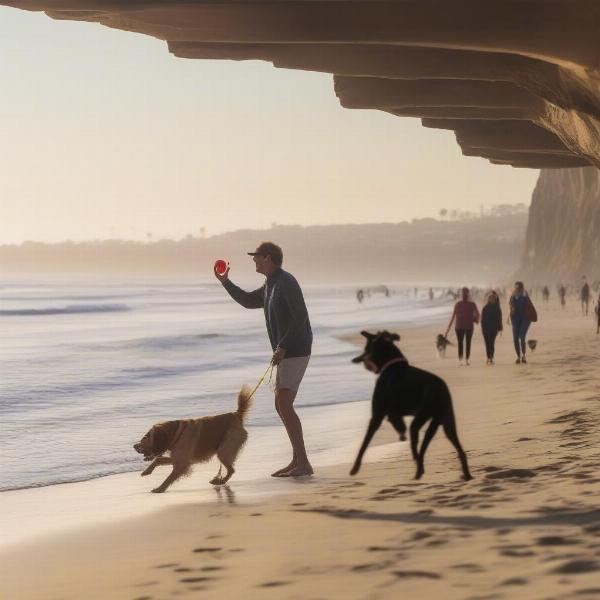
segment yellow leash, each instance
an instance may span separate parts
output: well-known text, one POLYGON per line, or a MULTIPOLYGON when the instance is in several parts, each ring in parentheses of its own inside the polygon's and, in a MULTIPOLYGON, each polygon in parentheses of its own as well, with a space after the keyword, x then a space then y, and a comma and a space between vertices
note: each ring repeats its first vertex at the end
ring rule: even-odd
POLYGON ((270 371, 268 384, 269 383, 270 385, 272 377, 273 369, 274 366, 272 362, 270 362, 265 372, 258 382, 248 398, 248 401, 254 395, 258 388, 262 385, 265 380, 266 377, 268 372, 270 371))

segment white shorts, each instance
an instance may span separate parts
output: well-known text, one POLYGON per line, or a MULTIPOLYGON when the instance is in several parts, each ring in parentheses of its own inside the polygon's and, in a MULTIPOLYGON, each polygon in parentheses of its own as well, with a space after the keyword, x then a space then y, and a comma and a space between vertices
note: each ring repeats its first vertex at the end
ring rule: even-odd
POLYGON ((282 389, 286 389, 297 392, 307 367, 310 359, 310 354, 309 356, 285 358, 277 365, 276 370, 275 391, 282 389))

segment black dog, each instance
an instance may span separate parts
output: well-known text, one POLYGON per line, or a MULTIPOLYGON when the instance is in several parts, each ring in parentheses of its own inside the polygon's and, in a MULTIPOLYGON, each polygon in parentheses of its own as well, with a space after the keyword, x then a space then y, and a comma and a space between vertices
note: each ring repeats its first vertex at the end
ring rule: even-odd
POLYGON ((424 473, 424 457, 428 446, 440 425, 457 452, 462 466, 464 480, 472 479, 468 466, 466 455, 461 446, 458 438, 450 393, 446 384, 442 379, 433 374, 411 366, 393 342, 400 339, 398 335, 385 331, 372 334, 362 330, 361 334, 367 339, 364 352, 351 361, 355 363, 363 362, 366 368, 379 374, 372 399, 372 416, 365 437, 350 474, 355 475, 360 468, 363 456, 373 436, 386 416, 395 429, 402 434, 405 429, 402 417, 406 415, 414 415, 410 428, 410 444, 413 457, 417 464, 415 479, 420 479, 424 473), (419 431, 428 420, 430 423, 419 450, 417 450, 419 431))
POLYGON ((436 347, 440 358, 445 356, 446 349, 448 345, 453 345, 444 335, 438 334, 436 338, 436 347))

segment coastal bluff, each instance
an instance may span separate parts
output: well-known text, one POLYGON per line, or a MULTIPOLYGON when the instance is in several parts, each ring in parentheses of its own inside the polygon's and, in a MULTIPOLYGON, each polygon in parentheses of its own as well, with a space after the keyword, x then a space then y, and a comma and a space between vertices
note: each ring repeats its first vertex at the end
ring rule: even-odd
POLYGON ((591 280, 600 277, 600 172, 593 168, 542 170, 532 196, 521 269, 521 275, 527 280, 542 283, 579 281, 583 274, 591 280))
POLYGON ((167 42, 169 51, 178 57, 192 59, 264 60, 278 67, 332 73, 335 93, 345 108, 381 110, 398 116, 420 118, 424 126, 454 131, 463 155, 483 157, 492 163, 527 168, 568 168, 593 165, 600 168, 600 4, 595 0, 407 0, 260 0, 231 1, 149 0, 0 0, 0 5, 42 12, 55 19, 95 22, 108 27, 149 35, 167 42))

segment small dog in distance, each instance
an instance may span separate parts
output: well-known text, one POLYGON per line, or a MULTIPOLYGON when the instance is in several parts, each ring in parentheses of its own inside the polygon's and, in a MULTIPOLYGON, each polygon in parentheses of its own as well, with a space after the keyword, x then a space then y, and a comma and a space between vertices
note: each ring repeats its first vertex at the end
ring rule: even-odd
POLYGON ((438 358, 445 358, 446 350, 447 346, 454 344, 447 339, 444 335, 438 334, 436 338, 436 347, 438 354, 438 358))

